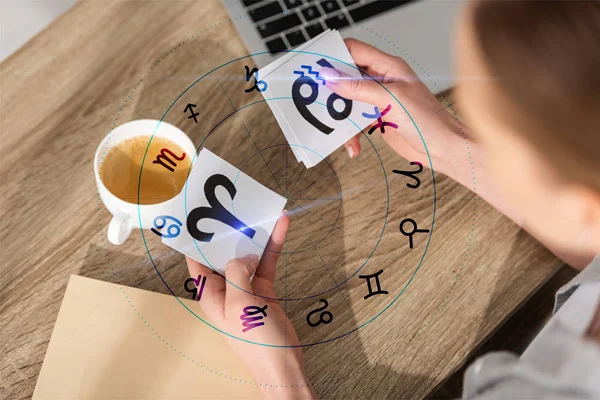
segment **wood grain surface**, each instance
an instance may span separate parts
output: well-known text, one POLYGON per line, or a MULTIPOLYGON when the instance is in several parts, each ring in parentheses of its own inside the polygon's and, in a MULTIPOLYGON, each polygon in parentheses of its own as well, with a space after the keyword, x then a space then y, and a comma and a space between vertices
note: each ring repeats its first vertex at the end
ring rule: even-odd
MULTIPOLYGON (((308 374, 321 399, 392 399, 425 397, 460 366, 483 341, 563 264, 533 239, 468 190, 437 173, 434 180, 423 178, 419 190, 406 189, 407 180, 390 170, 413 168, 393 152, 375 135, 363 141, 364 153, 351 163, 342 148, 318 166, 304 173, 284 146, 283 136, 264 102, 236 113, 203 143, 238 168, 249 159, 243 170, 266 186, 287 196, 293 213, 287 249, 314 249, 280 257, 276 284, 279 295, 287 299, 315 295, 305 301, 285 301, 285 307, 303 343, 328 340, 364 324, 363 328, 342 338, 304 349, 308 374), (383 214, 390 223, 363 273, 372 274, 383 268, 382 287, 401 297, 386 309, 392 297, 380 295, 365 301, 365 282, 354 275, 377 241, 383 214), (398 223, 407 216, 428 226, 436 193, 435 230, 428 244, 422 239, 409 251, 406 238, 398 232, 398 223), (306 313, 317 307, 319 298, 328 298, 337 323, 316 328, 306 325, 306 313), (391 198, 387 215, 383 180, 386 173, 391 198), (346 280, 346 284, 324 295, 317 295, 346 280), (375 312, 387 310, 370 324, 375 312), (337 200, 340 185, 345 200, 337 200), (315 198, 328 200, 314 205, 315 198)), ((106 134, 121 123, 140 118, 162 118, 182 128, 198 146, 210 128, 248 102, 263 100, 259 93, 244 94, 245 81, 226 78, 243 75, 243 64, 233 64, 191 88, 177 106, 193 100, 202 114, 202 128, 194 125, 182 111, 164 113, 175 98, 199 77, 230 60, 248 54, 221 3, 210 1, 81 1, 1 64, 1 219, 4 231, 1 239, 1 355, 0 383, 3 398, 29 398, 32 394, 70 273, 164 293, 169 291, 155 271, 138 230, 122 246, 113 246, 105 239, 110 215, 98 199, 93 170, 93 155, 106 134)), ((157 238, 144 235, 158 271, 178 295, 187 296, 181 285, 187 272, 180 255, 161 246, 157 238)), ((468 157, 457 160, 468 167, 468 157)))

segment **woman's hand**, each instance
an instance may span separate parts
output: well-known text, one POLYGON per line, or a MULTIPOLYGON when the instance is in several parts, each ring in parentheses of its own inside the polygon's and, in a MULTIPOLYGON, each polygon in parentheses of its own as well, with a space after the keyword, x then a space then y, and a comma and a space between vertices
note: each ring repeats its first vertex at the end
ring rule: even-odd
POLYGON ((275 227, 261 261, 254 255, 232 260, 226 265, 226 275, 229 282, 211 269, 186 256, 190 276, 194 278, 200 275, 207 277, 202 299, 199 303, 202 309, 219 329, 235 337, 264 345, 248 343, 232 337, 227 337, 229 344, 245 363, 253 375, 257 383, 263 383, 261 390, 264 398, 275 398, 279 399, 294 398, 313 399, 314 395, 308 386, 304 371, 302 351, 300 347, 272 347, 267 345, 282 346, 296 346, 300 344, 292 324, 287 318, 278 301, 273 284, 276 272, 276 265, 285 240, 290 221, 288 216, 284 214, 280 218, 275 227), (253 307, 246 310, 254 320, 244 323, 243 316, 246 307, 253 307), (261 313, 251 314, 262 308, 267 316, 259 320, 261 313), (294 385, 294 388, 274 388, 281 385, 294 385), (261 323, 265 325, 252 325, 261 323))
MULTIPOLYGON (((403 59, 383 52, 372 46, 354 39, 346 39, 345 42, 357 66, 369 76, 355 78, 344 75, 335 69, 323 68, 318 71, 326 81, 326 85, 337 94, 345 98, 365 102, 378 107, 382 111, 391 103, 391 111, 383 117, 384 121, 392 122, 398 125, 398 129, 386 129, 383 138, 398 154, 410 161, 418 161, 446 175, 476 193, 494 207, 530 233, 524 215, 520 214, 519 210, 507 202, 491 180, 487 172, 486 152, 482 145, 470 137, 468 128, 442 107, 433 95, 403 59), (423 143, 410 118, 389 92, 404 106, 418 128, 426 144, 431 161, 430 165, 423 143), (474 183, 474 171, 477 171, 477 184, 474 183), (468 145, 464 142, 468 136, 468 145), (384 88, 372 78, 380 82, 384 88)), ((556 248, 550 244, 549 250, 570 265, 580 270, 591 262, 593 255, 582 255, 556 248)), ((360 153, 359 134, 344 144, 352 158, 360 153)), ((543 244, 544 239, 537 237, 543 244)))
MULTIPOLYGON (((346 39, 345 42, 358 67, 368 75, 361 78, 352 78, 334 69, 323 68, 319 71, 326 80, 326 86, 342 97, 353 100, 362 101, 378 107, 381 112, 391 103, 391 110, 382 120, 398 124, 398 129, 386 129, 383 138, 398 154, 410 161, 419 161, 429 167, 429 162, 422 140, 409 116, 390 94, 378 83, 374 81, 371 77, 382 83, 404 106, 414 121, 425 140, 436 171, 447 173, 452 161, 452 156, 457 151, 465 152, 464 141, 461 137, 461 128, 454 116, 444 109, 406 62, 401 58, 387 54, 370 45, 354 39, 346 39)), ((345 144, 351 157, 357 156, 361 148, 358 135, 345 144)))

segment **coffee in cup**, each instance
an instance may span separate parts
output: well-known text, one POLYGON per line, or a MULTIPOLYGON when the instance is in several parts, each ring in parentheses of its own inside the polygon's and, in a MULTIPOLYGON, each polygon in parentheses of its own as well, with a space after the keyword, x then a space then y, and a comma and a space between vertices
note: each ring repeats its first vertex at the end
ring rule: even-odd
POLYGON ((186 182, 196 150, 195 146, 188 136, 178 128, 164 121, 152 120, 134 120, 114 128, 98 146, 94 160, 94 171, 100 198, 108 210, 113 216, 108 227, 108 238, 111 243, 119 245, 125 242, 134 228, 145 229, 152 229, 157 218, 168 216, 174 213, 186 182))
POLYGON ((168 200, 174 197, 180 192, 184 185, 189 171, 192 155, 186 153, 179 145, 165 137, 153 137, 149 136, 136 136, 120 142, 107 153, 103 160, 99 171, 101 180, 109 191, 122 200, 130 203, 141 204, 157 204, 168 200))

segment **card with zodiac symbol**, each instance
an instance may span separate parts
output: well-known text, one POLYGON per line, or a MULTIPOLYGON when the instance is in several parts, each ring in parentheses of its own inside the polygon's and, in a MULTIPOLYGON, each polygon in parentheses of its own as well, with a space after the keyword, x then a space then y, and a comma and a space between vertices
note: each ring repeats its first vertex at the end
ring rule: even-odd
POLYGON ((373 106, 362 102, 349 100, 337 95, 325 85, 325 81, 318 71, 325 67, 334 68, 352 77, 361 78, 361 73, 357 68, 339 32, 335 31, 325 31, 311 43, 301 47, 262 69, 260 73, 262 78, 270 83, 269 92, 263 94, 299 162, 303 162, 307 168, 312 168, 354 136, 373 121, 362 114, 373 112, 373 106), (283 101, 273 101, 268 99, 287 99, 283 101))
POLYGON ((286 203, 285 198, 267 188, 205 148, 199 154, 183 190, 177 198, 176 204, 172 211, 172 218, 182 222, 182 227, 177 235, 162 235, 162 242, 176 250, 192 258, 224 275, 226 263, 231 259, 253 254, 261 257, 276 223, 286 203))

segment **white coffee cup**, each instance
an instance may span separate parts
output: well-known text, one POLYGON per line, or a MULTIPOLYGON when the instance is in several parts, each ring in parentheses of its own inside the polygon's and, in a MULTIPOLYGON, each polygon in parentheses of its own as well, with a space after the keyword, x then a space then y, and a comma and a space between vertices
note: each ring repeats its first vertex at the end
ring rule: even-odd
POLYGON ((100 178, 99 170, 105 156, 112 148, 125 140, 139 136, 145 136, 164 137, 180 146, 189 158, 194 156, 196 149, 190 138, 180 129, 168 123, 155 120, 133 120, 117 127, 103 139, 96 152, 94 162, 94 171, 100 197, 108 210, 113 216, 108 228, 108 240, 115 245, 123 244, 131 233, 134 227, 145 229, 152 229, 155 217, 162 215, 170 215, 174 207, 176 196, 169 200, 155 204, 140 204, 124 201, 109 191, 100 178))

